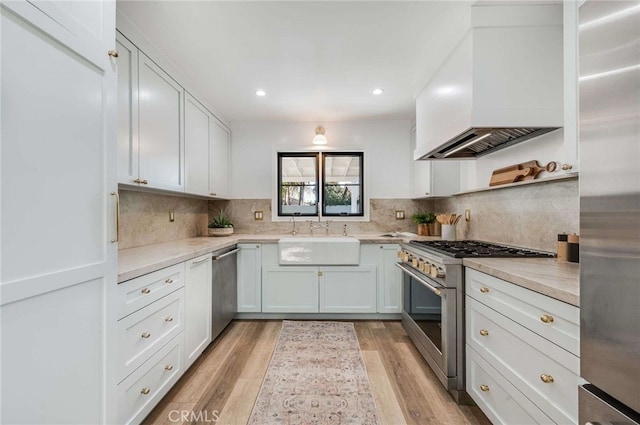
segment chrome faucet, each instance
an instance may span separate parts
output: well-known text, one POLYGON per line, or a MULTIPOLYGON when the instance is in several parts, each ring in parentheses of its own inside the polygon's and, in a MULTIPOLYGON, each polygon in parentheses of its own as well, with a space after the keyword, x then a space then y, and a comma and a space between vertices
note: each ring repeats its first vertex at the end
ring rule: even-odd
POLYGON ((291 233, 293 237, 294 235, 295 237, 296 233, 295 218, 292 216, 290 221, 292 222, 292 229, 291 233))

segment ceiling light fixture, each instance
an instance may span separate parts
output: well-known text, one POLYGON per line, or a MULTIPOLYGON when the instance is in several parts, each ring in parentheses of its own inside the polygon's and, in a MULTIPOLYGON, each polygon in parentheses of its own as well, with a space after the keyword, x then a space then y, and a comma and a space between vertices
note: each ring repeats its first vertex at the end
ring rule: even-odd
POLYGON ((266 96, 266 92, 263 90, 257 90, 256 93, 257 96, 262 97, 266 96))
POLYGON ((326 145, 327 143, 327 138, 324 136, 325 130, 322 126, 318 126, 317 128, 316 126, 315 133, 316 135, 313 140, 313 144, 316 145, 326 145))
POLYGON ((377 95, 383 94, 384 90, 380 88, 377 88, 372 91, 372 94, 377 95))

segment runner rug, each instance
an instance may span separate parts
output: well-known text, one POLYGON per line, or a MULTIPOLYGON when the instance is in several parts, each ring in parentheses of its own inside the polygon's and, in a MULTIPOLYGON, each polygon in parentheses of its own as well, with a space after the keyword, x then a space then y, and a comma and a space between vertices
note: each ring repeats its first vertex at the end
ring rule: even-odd
POLYGON ((284 321, 280 336, 250 418, 249 425, 299 425, 379 425, 379 420, 376 407, 364 365, 353 323, 340 322, 284 321))

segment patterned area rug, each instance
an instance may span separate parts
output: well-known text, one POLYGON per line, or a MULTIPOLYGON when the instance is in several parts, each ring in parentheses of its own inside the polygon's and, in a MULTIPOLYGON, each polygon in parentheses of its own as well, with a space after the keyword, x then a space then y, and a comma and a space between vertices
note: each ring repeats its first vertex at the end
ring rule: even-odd
POLYGON ((338 322, 284 321, 279 339, 249 421, 250 425, 343 425, 379 425, 379 421, 377 411, 360 351, 353 323, 338 322))

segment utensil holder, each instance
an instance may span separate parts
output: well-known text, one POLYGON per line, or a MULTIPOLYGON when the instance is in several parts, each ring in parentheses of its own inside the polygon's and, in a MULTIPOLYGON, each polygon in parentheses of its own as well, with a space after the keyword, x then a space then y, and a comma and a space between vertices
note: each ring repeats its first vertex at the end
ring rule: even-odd
POLYGON ((456 239, 456 227, 457 226, 453 225, 442 224, 441 227, 441 239, 444 240, 455 241, 456 239))

